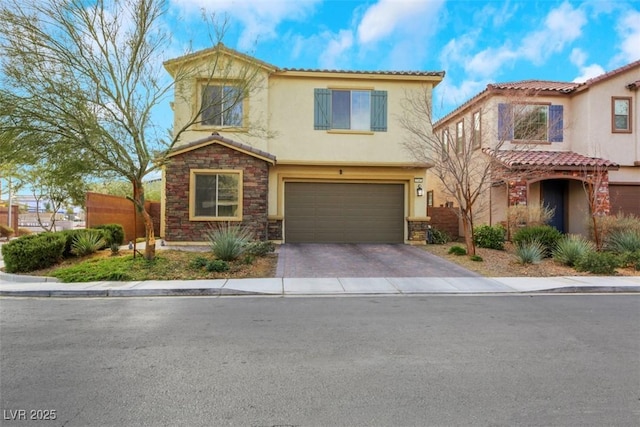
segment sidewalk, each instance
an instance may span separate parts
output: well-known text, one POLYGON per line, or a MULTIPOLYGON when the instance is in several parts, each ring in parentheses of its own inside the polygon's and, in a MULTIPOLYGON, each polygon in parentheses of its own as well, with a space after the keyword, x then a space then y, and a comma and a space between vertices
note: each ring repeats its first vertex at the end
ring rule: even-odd
POLYGON ((640 292, 640 277, 605 277, 581 276, 541 278, 513 277, 488 278, 480 277, 452 277, 436 278, 432 277, 382 278, 276 278, 169 281, 59 283, 55 279, 25 276, 17 276, 0 273, 0 296, 77 297, 181 296, 218 296, 241 295, 292 296, 308 295, 312 296, 383 295, 448 294, 507 294, 548 292, 559 293, 585 293, 640 292))

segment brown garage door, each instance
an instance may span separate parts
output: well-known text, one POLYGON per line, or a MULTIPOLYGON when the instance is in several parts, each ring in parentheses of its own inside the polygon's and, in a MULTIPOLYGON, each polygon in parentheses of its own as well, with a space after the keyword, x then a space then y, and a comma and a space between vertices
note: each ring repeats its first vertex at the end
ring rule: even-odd
POLYGON ((619 211, 628 214, 633 214, 640 217, 640 185, 609 184, 609 186, 611 205, 611 213, 616 215, 619 211))
POLYGON ((284 238, 287 243, 319 242, 330 243, 404 243, 404 186, 400 184, 313 183, 285 183, 285 197, 284 238))

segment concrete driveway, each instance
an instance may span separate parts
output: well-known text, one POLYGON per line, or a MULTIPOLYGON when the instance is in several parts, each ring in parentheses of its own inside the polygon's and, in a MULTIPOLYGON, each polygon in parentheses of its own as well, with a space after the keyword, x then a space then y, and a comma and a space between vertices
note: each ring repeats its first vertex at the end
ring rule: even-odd
POLYGON ((468 270, 441 258, 433 255, 419 247, 400 244, 314 244, 284 244, 280 246, 276 277, 295 278, 365 277, 480 277, 477 273, 468 270))

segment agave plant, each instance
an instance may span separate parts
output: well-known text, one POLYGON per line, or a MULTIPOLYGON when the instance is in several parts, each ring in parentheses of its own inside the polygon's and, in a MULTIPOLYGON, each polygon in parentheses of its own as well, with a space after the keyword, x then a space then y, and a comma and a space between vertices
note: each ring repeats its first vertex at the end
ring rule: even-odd
POLYGON ((539 264, 544 257, 546 249, 544 244, 534 238, 533 240, 522 242, 516 245, 515 253, 518 260, 521 264, 539 264))
POLYGON ((96 252, 105 246, 105 242, 100 233, 96 232, 89 232, 80 234, 74 237, 71 248, 71 253, 78 256, 85 256, 96 252))
POLYGON ((210 246, 216 258, 225 261, 231 261, 237 259, 244 251, 247 245, 252 239, 252 234, 250 230, 240 225, 232 225, 229 223, 222 223, 216 227, 212 227, 207 234, 210 246))
POLYGON ((595 246, 593 242, 580 235, 567 235, 559 240, 552 253, 553 259, 567 266, 574 266, 575 264, 584 254, 595 250, 595 246))
POLYGON ((636 250, 640 250, 640 234, 634 230, 617 230, 610 235, 607 239, 607 249, 620 254, 628 252, 635 252, 636 250))

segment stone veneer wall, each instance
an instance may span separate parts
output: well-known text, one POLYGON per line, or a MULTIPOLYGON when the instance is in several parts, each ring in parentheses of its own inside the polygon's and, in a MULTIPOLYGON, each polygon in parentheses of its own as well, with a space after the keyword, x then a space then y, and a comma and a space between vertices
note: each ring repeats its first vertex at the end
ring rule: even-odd
POLYGON ((410 220, 408 222, 408 240, 412 242, 426 242, 427 235, 427 231, 429 223, 428 221, 410 220))
POLYGON ((206 233, 215 221, 189 221, 189 182, 191 169, 220 169, 243 170, 243 218, 242 223, 252 229, 257 239, 263 240, 267 239, 267 228, 268 224, 267 213, 268 177, 269 163, 262 160, 219 144, 214 143, 172 157, 166 167, 166 226, 164 238, 169 242, 179 241, 196 242, 207 240, 206 233))

